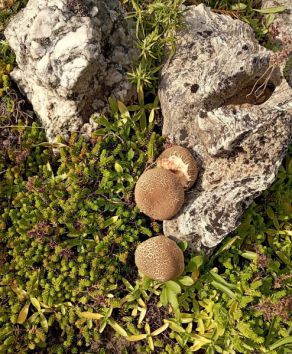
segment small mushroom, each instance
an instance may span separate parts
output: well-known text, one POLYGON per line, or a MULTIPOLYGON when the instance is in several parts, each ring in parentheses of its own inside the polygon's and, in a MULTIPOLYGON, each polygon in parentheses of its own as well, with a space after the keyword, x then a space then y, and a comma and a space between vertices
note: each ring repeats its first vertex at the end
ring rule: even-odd
POLYGON ((164 151, 157 159, 157 166, 168 170, 175 174, 179 179, 182 185, 186 189, 191 188, 196 180, 198 175, 198 169, 196 161, 190 152, 186 148, 179 146, 172 146, 164 151))
POLYGON ((184 256, 182 251, 174 241, 163 235, 159 235, 151 238, 141 243, 137 248, 135 254, 135 262, 138 269, 143 275, 155 280, 163 282, 176 278, 182 274, 184 270, 184 256))
POLYGON ((146 171, 141 175, 136 185, 135 192, 135 200, 137 205, 141 212, 156 220, 168 220, 175 216, 181 208, 184 202, 184 191, 182 186, 176 176, 167 170, 160 168, 155 168, 146 171))

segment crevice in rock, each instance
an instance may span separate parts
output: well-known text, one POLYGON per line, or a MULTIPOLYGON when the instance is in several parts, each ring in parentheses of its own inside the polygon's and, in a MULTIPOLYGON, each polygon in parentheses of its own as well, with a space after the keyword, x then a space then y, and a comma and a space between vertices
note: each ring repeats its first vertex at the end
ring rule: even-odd
POLYGON ((291 54, 287 61, 283 71, 284 72, 284 76, 289 86, 292 87, 292 56, 291 54))
POLYGON ((257 82, 255 81, 254 83, 250 83, 230 98, 226 99, 221 106, 229 106, 234 105, 239 106, 245 104, 256 105, 260 105, 267 101, 272 95, 276 87, 271 80, 266 85, 263 81, 257 82))
POLYGON ((164 118, 163 133, 171 143, 187 146, 196 157, 200 156, 200 175, 195 186, 187 195, 184 207, 176 217, 168 221, 164 221, 164 234, 180 240, 187 240, 190 248, 198 250, 214 247, 237 227, 244 210, 256 196, 273 182, 291 137, 291 117, 288 111, 291 103, 291 90, 283 76, 282 68, 274 68, 270 66, 271 52, 262 47, 256 42, 251 28, 242 22, 212 12, 203 5, 190 7, 185 15, 186 29, 180 33, 176 45, 176 53, 162 72, 159 93, 162 113, 164 118), (206 38, 202 38, 203 31, 213 31, 206 38))

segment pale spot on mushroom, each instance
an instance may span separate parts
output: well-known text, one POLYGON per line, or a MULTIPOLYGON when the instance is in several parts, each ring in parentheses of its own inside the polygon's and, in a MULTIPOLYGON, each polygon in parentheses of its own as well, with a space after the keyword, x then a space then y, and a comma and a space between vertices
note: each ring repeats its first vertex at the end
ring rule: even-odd
POLYGON ((157 159, 157 166, 168 170, 177 176, 177 177, 184 188, 187 189, 191 188, 197 178, 198 174, 198 170, 196 161, 190 152, 186 148, 179 146, 172 146, 164 151, 157 159))
POLYGON ((179 179, 182 185, 186 188, 188 184, 191 180, 191 178, 188 172, 189 168, 189 164, 185 163, 181 157, 176 155, 173 155, 168 158, 164 158, 159 161, 159 166, 168 170, 175 174, 179 179))

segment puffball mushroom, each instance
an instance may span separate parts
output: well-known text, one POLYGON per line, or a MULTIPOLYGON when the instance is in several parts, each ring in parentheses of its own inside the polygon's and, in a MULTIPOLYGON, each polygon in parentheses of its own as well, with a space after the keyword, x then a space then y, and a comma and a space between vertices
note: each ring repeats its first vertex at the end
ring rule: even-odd
POLYGON ((137 205, 141 212, 156 220, 168 220, 175 216, 181 208, 184 202, 184 190, 176 176, 166 169, 158 168, 154 168, 145 171, 140 177, 136 185, 135 192, 135 200, 137 205))
POLYGON ((190 152, 186 148, 179 146, 172 146, 164 151, 157 159, 157 166, 168 170, 175 174, 179 179, 182 185, 186 189, 191 188, 196 180, 198 175, 198 169, 196 161, 190 152))
POLYGON ((163 235, 159 235, 151 238, 141 243, 137 248, 135 252, 135 262, 138 269, 143 275, 155 280, 163 282, 179 277, 184 272, 184 256, 182 251, 174 241, 163 235))

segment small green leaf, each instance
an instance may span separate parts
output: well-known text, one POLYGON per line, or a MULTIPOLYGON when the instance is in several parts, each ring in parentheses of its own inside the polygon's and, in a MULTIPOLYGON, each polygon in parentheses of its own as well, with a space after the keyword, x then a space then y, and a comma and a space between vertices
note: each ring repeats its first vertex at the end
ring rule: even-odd
POLYGON ((138 101, 140 105, 143 105, 144 103, 144 92, 142 87, 140 85, 137 89, 138 97, 138 101))
POLYGON ((279 13, 285 11, 286 8, 283 6, 279 6, 277 7, 272 7, 260 9, 255 9, 253 10, 259 13, 266 14, 272 14, 279 13))
POLYGON ((268 27, 273 23, 275 19, 275 15, 273 14, 269 14, 266 19, 266 26, 268 27))
POLYGON ((170 328, 176 332, 180 333, 184 333, 185 331, 185 329, 184 328, 173 321, 171 320, 164 320, 165 323, 168 323, 170 328))
POLYGON ((117 161, 115 164, 115 170, 119 173, 123 173, 123 168, 117 161))
POLYGON ((213 281, 211 282, 212 286, 213 286, 217 289, 223 292, 229 296, 230 298, 234 299, 236 298, 236 294, 229 289, 229 288, 222 284, 215 281, 213 281))
POLYGON ((41 311, 41 307, 40 303, 36 298, 32 297, 30 298, 32 299, 30 299, 33 306, 39 311, 41 311))
POLYGON ((153 340, 151 336, 149 336, 148 339, 148 344, 151 351, 155 351, 153 350, 155 349, 153 340))
POLYGON ((38 312, 36 312, 30 316, 28 320, 28 322, 33 323, 34 323, 39 316, 41 314, 38 312))
POLYGON ((45 316, 41 313, 40 316, 41 320, 40 322, 41 326, 45 333, 49 332, 48 331, 48 322, 45 316))
POLYGON ((174 311, 175 309, 175 311, 179 309, 178 298, 177 299, 177 294, 175 294, 175 293, 168 290, 167 289, 167 293, 168 301, 171 305, 173 309, 174 311))
POLYGON ((163 306, 166 306, 168 302, 167 291, 165 287, 162 290, 162 291, 160 295, 160 300, 163 306))
POLYGON ((99 116, 97 119, 97 123, 105 127, 109 130, 113 130, 111 129, 113 128, 112 125, 105 116, 99 116))
POLYGON ((154 121, 155 114, 155 110, 153 109, 152 109, 149 116, 149 123, 153 123, 154 121))
POLYGON ((147 120, 145 112, 142 112, 140 119, 140 125, 141 131, 145 131, 147 127, 147 120))
POLYGON ((180 294, 181 292, 181 288, 179 284, 177 282, 170 280, 165 283, 166 288, 169 292, 173 292, 175 294, 180 294))
POLYGON ((204 259, 203 255, 197 255, 199 256, 192 257, 189 262, 187 266, 186 267, 186 272, 193 272, 200 269, 200 268, 203 264, 204 263, 204 259))
POLYGON ((211 341, 211 340, 199 335, 195 334, 193 337, 194 341, 195 339, 195 344, 189 349, 192 351, 197 351, 203 347, 205 345, 212 342, 211 341))
POLYGON ((142 308, 140 312, 139 318, 138 320, 138 324, 141 324, 143 321, 146 315, 147 310, 145 309, 147 308, 142 308))
POLYGON ((119 334, 124 337, 127 337, 127 332, 115 321, 111 319, 109 319, 109 325, 119 334))
POLYGON ((16 294, 20 302, 24 301, 26 298, 27 300, 27 292, 20 288, 14 284, 12 284, 11 287, 12 291, 16 294))
POLYGON ((277 341, 271 345, 269 347, 270 350, 275 350, 275 349, 285 345, 288 344, 292 343, 292 336, 288 336, 288 337, 283 338, 277 341))
POLYGON ((185 276, 181 277, 178 279, 179 283, 185 286, 190 286, 194 284, 194 280, 190 277, 188 276, 185 276))
POLYGON ((150 238, 152 235, 151 229, 150 231, 149 229, 144 227, 140 227, 140 232, 144 234, 145 235, 149 236, 150 238))
POLYGON ((26 320, 28 315, 30 304, 25 304, 21 310, 18 316, 17 321, 18 324, 23 324, 26 320))
POLYGON ((113 217, 112 217, 106 220, 103 225, 103 229, 108 227, 109 226, 115 223, 116 223, 119 218, 119 216, 115 216, 113 217))
POLYGON ((80 317, 92 320, 92 319, 95 320, 99 320, 104 317, 102 314, 89 312, 81 312, 80 317))
POLYGON ((108 99, 109 103, 111 109, 114 114, 118 113, 118 105, 116 99, 115 99, 111 97, 108 99))
POLYGON ((118 107, 119 110, 123 117, 125 117, 130 118, 130 114, 127 108, 123 102, 119 101, 117 101, 118 107))
POLYGON ((156 133, 153 132, 150 138, 150 140, 148 144, 148 148, 147 153, 148 157, 148 161, 153 161, 154 159, 155 151, 154 147, 155 143, 156 133))
POLYGON ((151 333, 151 336, 156 336, 162 333, 169 327, 169 323, 165 323, 165 324, 156 330, 151 333))
POLYGON ((247 259, 253 261, 258 259, 258 257, 257 253, 250 251, 244 251, 246 252, 241 252, 240 254, 242 257, 247 259))
POLYGON ((247 5, 243 3, 237 3, 239 4, 235 4, 231 6, 231 9, 237 11, 241 11, 246 9, 247 5))
POLYGON ((44 143, 40 143, 34 146, 36 146, 47 147, 55 149, 60 148, 68 148, 68 146, 64 144, 60 143, 56 143, 42 142, 44 143))
POLYGON ((273 210, 269 205, 267 209, 267 214, 271 220, 272 220, 274 225, 277 230, 280 229, 280 226, 276 215, 273 210))
POLYGON ((128 341, 133 342, 139 341, 143 340, 147 338, 147 334, 141 334, 139 335, 133 335, 126 338, 128 341))
POLYGON ((209 272, 213 279, 218 282, 231 289, 235 289, 237 288, 236 285, 229 283, 220 275, 217 273, 213 271, 211 271, 209 272))
POLYGON ((51 172, 53 175, 53 171, 51 166, 49 162, 47 162, 46 167, 48 172, 51 172))
POLYGON ((135 154, 132 148, 128 151, 127 156, 128 160, 131 161, 134 157, 135 154))
POLYGON ((186 250, 188 246, 188 242, 186 241, 180 241, 178 244, 178 245, 183 252, 186 251, 186 250))

